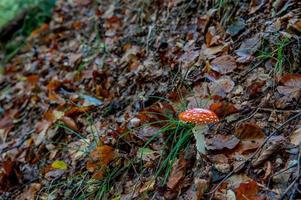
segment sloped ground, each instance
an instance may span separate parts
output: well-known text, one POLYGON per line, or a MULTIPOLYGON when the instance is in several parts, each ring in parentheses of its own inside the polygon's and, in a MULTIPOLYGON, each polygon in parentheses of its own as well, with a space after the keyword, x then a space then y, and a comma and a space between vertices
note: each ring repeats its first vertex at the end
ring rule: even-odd
POLYGON ((57 2, 51 22, 42 26, 31 34, 26 45, 5 67, 0 79, 2 112, 0 121, 1 177, 0 191, 2 199, 200 199, 300 199, 300 176, 301 108, 300 104, 301 84, 300 52, 301 6, 298 1, 160 1, 102 1, 98 3, 90 1, 62 1, 57 2), (194 107, 211 108, 220 118, 220 122, 212 125, 205 131, 206 155, 200 155, 197 150, 200 143, 198 127, 180 122, 177 117, 179 112, 194 107))

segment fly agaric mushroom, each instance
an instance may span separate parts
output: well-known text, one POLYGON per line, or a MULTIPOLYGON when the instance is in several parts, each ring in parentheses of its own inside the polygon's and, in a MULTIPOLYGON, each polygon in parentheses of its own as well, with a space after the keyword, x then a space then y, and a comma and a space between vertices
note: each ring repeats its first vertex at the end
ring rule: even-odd
POLYGON ((194 136, 196 140, 196 145, 198 152, 204 154, 206 153, 205 144, 205 138, 204 134, 205 132, 208 128, 207 124, 215 123, 219 121, 218 116, 213 112, 209 110, 200 108, 195 108, 180 113, 178 117, 180 121, 192 123, 197 125, 193 128, 193 130, 194 136))

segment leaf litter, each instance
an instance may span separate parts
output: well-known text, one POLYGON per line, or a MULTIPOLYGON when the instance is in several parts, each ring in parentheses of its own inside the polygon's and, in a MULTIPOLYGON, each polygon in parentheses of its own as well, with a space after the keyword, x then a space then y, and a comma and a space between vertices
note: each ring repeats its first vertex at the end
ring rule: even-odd
MULTIPOLYGON (((296 1, 155 1, 69 1, 57 0, 51 20, 33 32, 19 52, 9 62, 4 63, 0 79, 0 152, 0 191, 2 199, 44 199, 50 197, 54 199, 231 199, 297 199, 301 197, 299 188, 300 178, 300 128, 301 124, 300 85, 300 2, 296 1), (191 124, 179 121, 178 114, 184 110, 195 107, 210 109, 216 113, 220 121, 201 130, 191 124)), ((6 55, 1 52, 0 59, 6 55)))

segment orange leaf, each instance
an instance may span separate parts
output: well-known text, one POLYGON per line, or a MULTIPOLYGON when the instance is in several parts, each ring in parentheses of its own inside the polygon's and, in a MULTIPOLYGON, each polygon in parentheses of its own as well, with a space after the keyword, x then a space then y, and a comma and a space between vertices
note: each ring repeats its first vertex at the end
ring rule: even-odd
POLYGON ((31 37, 34 37, 38 35, 47 30, 48 30, 49 26, 49 25, 45 23, 43 24, 38 28, 31 32, 31 37))
POLYGON ((36 85, 37 84, 39 80, 39 76, 37 75, 29 75, 31 76, 27 76, 27 80, 29 84, 34 85, 36 85))
POLYGON ((259 191, 257 183, 255 181, 251 181, 246 183, 241 183, 237 189, 236 190, 235 189, 236 195, 237 200, 261 200, 262 198, 258 195, 258 191, 259 191))
POLYGON ((71 117, 74 116, 90 111, 93 107, 94 106, 84 106, 80 107, 74 107, 69 110, 65 112, 65 116, 71 117))
POLYGON ((58 80, 54 79, 52 80, 47 84, 47 88, 48 92, 53 92, 57 90, 61 85, 62 83, 58 80))
POLYGON ((114 149, 111 146, 105 145, 101 146, 99 146, 94 150, 90 153, 90 158, 94 161, 100 161, 100 164, 105 166, 107 165, 114 159, 115 155, 114 149))
POLYGON ((65 122, 63 123, 71 129, 75 131, 78 131, 79 130, 75 122, 72 118, 65 116, 64 115, 61 119, 62 122, 65 122))
POLYGON ((99 171, 95 172, 92 176, 92 178, 96 180, 100 180, 104 177, 104 173, 102 171, 99 171))
POLYGON ((216 113, 218 117, 222 118, 234 113, 238 112, 238 110, 232 103, 222 102, 219 102, 211 104, 210 109, 211 110, 216 113))
POLYGON ((285 75, 281 78, 280 83, 286 86, 290 86, 294 87, 292 86, 299 87, 300 89, 301 85, 301 74, 287 74, 285 75))

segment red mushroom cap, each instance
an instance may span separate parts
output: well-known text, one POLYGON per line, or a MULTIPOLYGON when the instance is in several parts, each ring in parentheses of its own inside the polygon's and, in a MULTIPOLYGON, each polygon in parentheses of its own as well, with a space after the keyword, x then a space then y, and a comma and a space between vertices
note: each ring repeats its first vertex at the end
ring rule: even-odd
POLYGON ((200 108, 194 108, 180 113, 179 116, 178 116, 181 121, 188 122, 196 124, 201 124, 199 125, 206 124, 215 123, 219 121, 218 116, 213 112, 209 110, 200 108))

